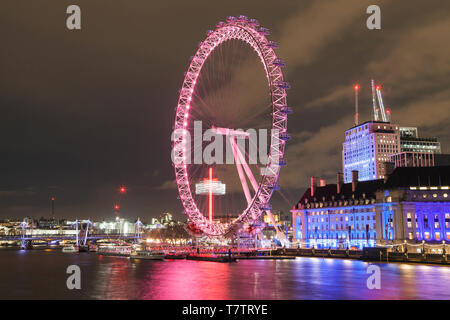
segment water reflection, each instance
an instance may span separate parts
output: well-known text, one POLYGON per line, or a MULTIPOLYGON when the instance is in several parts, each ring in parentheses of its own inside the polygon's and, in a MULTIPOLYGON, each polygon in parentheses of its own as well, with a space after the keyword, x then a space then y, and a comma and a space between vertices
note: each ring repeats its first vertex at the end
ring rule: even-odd
POLYGON ((368 276, 367 271, 369 264, 361 261, 318 258, 298 258, 294 260, 255 261, 245 260, 230 264, 181 260, 167 261, 134 261, 124 258, 101 256, 92 253, 64 254, 58 250, 34 251, 0 251, 0 298, 5 299, 152 299, 192 299, 196 300, 219 299, 450 299, 450 267, 425 265, 375 263, 381 270, 381 290, 369 290, 366 285, 368 276), (82 290, 78 292, 67 290, 65 283, 67 276, 65 270, 69 264, 78 264, 82 271, 82 290))

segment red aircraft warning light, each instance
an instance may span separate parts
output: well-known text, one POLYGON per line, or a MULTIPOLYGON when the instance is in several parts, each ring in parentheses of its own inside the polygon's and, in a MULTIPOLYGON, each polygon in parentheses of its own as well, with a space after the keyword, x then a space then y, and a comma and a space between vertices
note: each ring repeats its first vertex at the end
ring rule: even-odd
POLYGON ((355 84, 353 88, 354 88, 355 91, 358 91, 360 88, 361 87, 357 84, 355 84))
POLYGON ((126 193, 127 190, 125 186, 121 186, 119 190, 121 194, 122 193, 126 193))
POLYGON ((118 211, 120 208, 120 207, 117 203, 114 207, 114 210, 118 211))

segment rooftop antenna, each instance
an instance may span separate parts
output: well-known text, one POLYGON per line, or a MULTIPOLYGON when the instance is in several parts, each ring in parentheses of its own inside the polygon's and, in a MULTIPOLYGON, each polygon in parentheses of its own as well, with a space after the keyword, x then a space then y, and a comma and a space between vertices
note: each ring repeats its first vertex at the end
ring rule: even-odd
POLYGON ((55 217, 54 213, 55 205, 54 207, 55 203, 55 198, 53 195, 51 198, 51 215, 53 219, 55 217))
POLYGON ((378 121, 379 120, 378 115, 378 110, 376 101, 376 97, 374 81, 372 78, 371 83, 372 95, 373 109, 374 121, 378 121))
POLYGON ((355 98, 355 125, 356 127, 359 123, 359 118, 358 101, 358 92, 360 88, 361 87, 357 84, 355 84, 353 88, 354 88, 355 98))

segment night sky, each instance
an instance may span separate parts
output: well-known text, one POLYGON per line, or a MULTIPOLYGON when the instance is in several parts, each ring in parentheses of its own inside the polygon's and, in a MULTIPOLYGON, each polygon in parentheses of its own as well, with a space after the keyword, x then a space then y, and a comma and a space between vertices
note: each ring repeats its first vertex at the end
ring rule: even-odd
POLYGON ((371 108, 370 79, 375 78, 383 87, 383 101, 392 111, 392 121, 404 126, 418 126, 421 136, 439 136, 444 154, 450 152, 450 1, 364 1, 360 0, 308 1, 189 1, 61 0, 43 1, 3 0, 0 12, 0 33, 2 41, 0 53, 0 147, 0 218, 50 215, 50 195, 56 196, 56 213, 57 217, 100 218, 113 217, 112 207, 120 184, 128 185, 129 192, 122 202, 121 216, 148 219, 167 211, 179 214, 181 209, 173 183, 174 175, 170 159, 170 137, 179 90, 191 56, 196 52, 198 42, 205 38, 205 32, 230 15, 245 15, 259 20, 261 24, 271 30, 270 38, 279 42, 278 54, 287 64, 285 75, 291 86, 287 98, 295 113, 289 119, 289 131, 293 137, 287 148, 287 166, 281 171, 280 182, 285 198, 276 193, 272 202, 274 209, 288 210, 300 198, 312 174, 335 182, 335 173, 341 169, 341 149, 345 130, 353 125, 353 83, 360 82, 360 120, 369 120, 371 108), (82 31, 71 31, 66 28, 66 9, 71 3, 81 6, 82 31), (367 30, 365 9, 371 4, 380 4, 382 30, 367 30))

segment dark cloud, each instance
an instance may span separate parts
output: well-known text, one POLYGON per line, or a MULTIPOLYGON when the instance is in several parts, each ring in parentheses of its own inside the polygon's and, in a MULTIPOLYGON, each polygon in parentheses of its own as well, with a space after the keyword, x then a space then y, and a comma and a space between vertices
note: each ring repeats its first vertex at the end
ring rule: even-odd
MULTIPOLYGON (((392 121, 405 126, 419 126, 419 130, 423 135, 440 136, 444 152, 448 152, 450 143, 449 132, 445 125, 450 119, 450 102, 448 98, 449 72, 449 44, 444 39, 450 30, 450 18, 442 12, 450 6, 443 2, 427 3, 413 1, 406 4, 393 3, 382 5, 382 30, 378 32, 358 27, 361 23, 360 10, 353 11, 349 7, 356 8, 367 6, 365 2, 357 1, 334 2, 342 7, 337 14, 326 15, 321 21, 319 14, 309 25, 314 30, 316 26, 320 30, 326 20, 336 28, 312 36, 311 57, 300 59, 294 71, 308 76, 299 79, 303 86, 312 90, 306 90, 307 98, 299 98, 303 103, 298 109, 302 118, 298 123, 304 123, 303 127, 296 128, 297 138, 288 148, 289 167, 285 170, 293 174, 283 174, 281 181, 286 185, 293 188, 303 181, 303 186, 307 185, 309 175, 316 175, 335 180, 335 172, 341 169, 341 146, 344 130, 352 126, 353 97, 350 84, 358 81, 363 88, 360 95, 360 109, 362 113, 362 120, 370 120, 370 87, 369 80, 372 76, 383 85, 384 99, 388 107, 392 109, 392 121), (309 169, 299 171, 300 166, 309 169), (407 16, 402 8, 409 11, 407 16)), ((296 91, 290 98, 297 96, 300 92, 296 91)), ((326 5, 322 2, 316 2, 317 6, 326 5)))
MULTIPOLYGON (((374 2, 380 4, 382 11, 382 31, 368 31, 365 26, 365 8, 374 1, 345 0, 333 1, 173 1, 75 1, 82 8, 82 31, 72 32, 65 28, 66 8, 72 1, 4 1, 0 12, 2 47, 0 54, 0 140, 2 151, 0 161, 0 216, 44 215, 49 213, 49 196, 54 193, 57 198, 57 213, 63 216, 94 217, 110 217, 117 187, 123 183, 129 186, 129 193, 122 206, 124 215, 150 217, 165 211, 182 212, 172 181, 173 169, 170 163, 170 136, 177 96, 189 59, 208 30, 228 15, 244 14, 256 18, 273 32, 271 38, 280 42, 279 54, 287 62, 286 75, 292 86, 287 99, 296 112, 289 120, 289 130, 294 137, 287 149, 288 166, 282 170, 283 195, 274 196, 274 206, 287 210, 301 193, 311 174, 332 179, 341 166, 341 146, 344 130, 352 125, 352 83, 360 80, 362 87, 360 105, 363 119, 370 117, 369 79, 373 77, 383 83, 385 103, 392 109, 393 121, 403 125, 417 125, 422 134, 441 136, 444 151, 449 153, 450 135, 448 130, 450 99, 450 68, 448 36, 450 32, 449 3, 445 1, 374 2)), ((248 79, 251 73, 246 71, 240 81, 248 79)))

